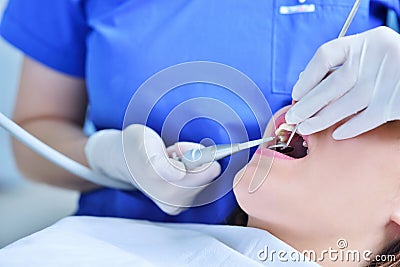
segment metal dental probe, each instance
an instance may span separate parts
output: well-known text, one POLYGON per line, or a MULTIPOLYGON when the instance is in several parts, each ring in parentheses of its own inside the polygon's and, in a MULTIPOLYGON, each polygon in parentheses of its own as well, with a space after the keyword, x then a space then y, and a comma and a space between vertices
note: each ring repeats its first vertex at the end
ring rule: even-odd
POLYGON ((288 141, 287 142, 282 148, 283 149, 285 149, 289 147, 289 145, 293 138, 299 126, 299 124, 297 124, 293 130, 290 136, 289 137, 288 141))
POLYGON ((176 158, 178 160, 182 162, 187 170, 192 170, 204 164, 212 162, 218 160, 236 153, 267 142, 273 141, 277 137, 268 137, 243 143, 229 144, 219 145, 215 145, 198 149, 193 149, 186 152, 180 157, 176 158))
MULTIPOLYGON (((344 37, 345 36, 347 31, 357 12, 361 2, 361 0, 356 0, 345 22, 339 34, 338 38, 344 37)), ((296 131, 297 131, 299 124, 297 124, 295 128, 291 134, 287 142, 283 147, 282 145, 282 149, 286 149, 290 144, 296 131)))
POLYGON ((339 34, 338 38, 344 37, 345 36, 348 29, 356 14, 360 5, 361 1, 362 0, 356 0, 350 12, 350 13, 347 18, 343 27, 342 28, 340 33, 339 34))

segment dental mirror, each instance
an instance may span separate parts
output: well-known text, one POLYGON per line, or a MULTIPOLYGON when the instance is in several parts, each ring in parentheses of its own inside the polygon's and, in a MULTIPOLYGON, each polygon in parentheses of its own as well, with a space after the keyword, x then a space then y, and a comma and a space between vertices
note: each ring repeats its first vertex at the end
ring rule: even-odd
POLYGON ((283 144, 278 144, 269 146, 268 149, 271 149, 284 154, 293 152, 294 150, 295 149, 291 146, 286 146, 288 145, 281 143, 283 144))

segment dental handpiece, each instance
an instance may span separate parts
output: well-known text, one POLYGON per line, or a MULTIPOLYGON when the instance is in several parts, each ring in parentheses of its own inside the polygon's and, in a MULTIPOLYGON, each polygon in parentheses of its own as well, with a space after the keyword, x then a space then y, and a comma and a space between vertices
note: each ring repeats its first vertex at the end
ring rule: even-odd
MULTIPOLYGON (((71 173, 91 182, 108 187, 130 190, 136 188, 131 184, 125 183, 121 181, 111 179, 99 173, 95 172, 79 163, 62 154, 44 143, 29 133, 3 114, 0 111, 0 126, 9 132, 13 136, 21 142, 46 159, 71 173)), ((210 146, 200 149, 195 149, 187 151, 183 156, 179 158, 185 165, 188 171, 203 164, 212 162, 226 157, 243 150, 274 140, 276 137, 269 137, 267 138, 261 139, 239 144, 210 146)))
POLYGON ((215 145, 198 149, 193 149, 188 151, 184 153, 181 157, 177 158, 180 161, 185 165, 186 170, 192 170, 204 164, 213 162, 234 154, 243 150, 245 150, 255 146, 257 146, 270 141, 272 141, 277 137, 268 137, 243 143, 229 144, 219 145, 215 145))

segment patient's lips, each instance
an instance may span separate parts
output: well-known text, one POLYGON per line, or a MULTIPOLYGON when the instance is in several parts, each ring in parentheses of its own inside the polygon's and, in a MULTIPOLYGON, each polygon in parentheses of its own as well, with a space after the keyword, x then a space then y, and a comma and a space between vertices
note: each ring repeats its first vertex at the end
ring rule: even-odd
MULTIPOLYGON (((290 144, 294 149, 293 152, 287 153, 284 154, 274 150, 268 149, 269 145, 274 145, 274 143, 268 143, 260 147, 256 152, 258 154, 269 157, 273 157, 288 160, 296 160, 304 157, 308 155, 309 147, 309 136, 303 136, 296 133, 293 138, 290 144)), ((277 127, 273 129, 269 136, 279 136, 275 140, 285 143, 290 135, 292 130, 293 130, 295 126, 286 124, 285 117, 285 113, 284 113, 277 117, 275 121, 277 127)))
POLYGON ((262 156, 278 158, 286 160, 296 160, 296 158, 293 158, 282 153, 269 149, 265 147, 259 147, 261 148, 257 149, 256 154, 258 154, 262 156))

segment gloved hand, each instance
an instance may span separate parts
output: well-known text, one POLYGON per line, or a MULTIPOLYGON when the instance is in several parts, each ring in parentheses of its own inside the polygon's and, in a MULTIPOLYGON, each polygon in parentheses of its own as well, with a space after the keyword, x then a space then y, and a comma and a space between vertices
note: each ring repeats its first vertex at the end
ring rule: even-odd
POLYGON ((286 121, 291 124, 300 123, 298 130, 302 134, 310 134, 327 128, 343 119, 355 114, 355 116, 334 131, 333 138, 339 140, 353 137, 375 128, 388 121, 400 119, 400 35, 387 27, 380 27, 355 35, 336 39, 325 44, 320 47, 300 77, 293 90, 292 97, 297 103, 286 113, 286 121), (334 67, 339 67, 328 76, 334 67))
POLYGON ((219 175, 221 168, 219 164, 215 162, 206 166, 201 166, 189 172, 186 171, 183 163, 170 157, 175 152, 178 156, 190 149, 198 148, 202 145, 186 142, 180 142, 170 147, 166 148, 160 136, 153 130, 145 126, 137 124, 133 124, 122 131, 116 130, 103 130, 96 133, 90 137, 85 147, 85 153, 89 164, 94 170, 112 178, 134 183, 135 187, 147 195, 165 212, 171 215, 177 215, 191 205, 193 200, 201 191, 205 189, 207 184, 219 175))

